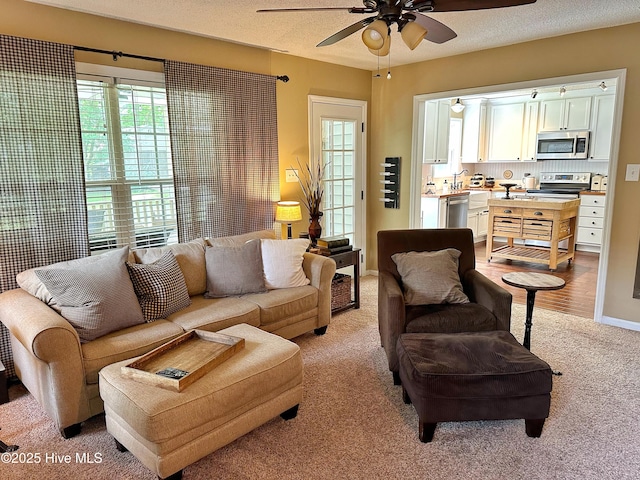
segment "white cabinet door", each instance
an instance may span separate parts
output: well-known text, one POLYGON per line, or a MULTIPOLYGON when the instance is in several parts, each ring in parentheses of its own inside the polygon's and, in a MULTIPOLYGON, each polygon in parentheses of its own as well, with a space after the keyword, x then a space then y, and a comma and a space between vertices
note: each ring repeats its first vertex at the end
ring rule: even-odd
POLYGON ((478 222, 478 236, 481 237, 488 235, 488 226, 489 210, 485 209, 479 213, 478 222))
POLYGON ((485 99, 478 101, 465 101, 466 108, 463 112, 463 117, 461 157, 463 163, 480 163, 486 160, 485 143, 486 115, 487 108, 485 99))
POLYGON ((613 130, 615 99, 615 95, 607 95, 605 96, 598 96, 594 97, 593 112, 591 127, 591 139, 589 157, 589 161, 609 162, 610 158, 610 154, 613 130))
POLYGON ((591 105, 592 101, 591 97, 578 97, 574 98, 551 100, 545 100, 541 102, 540 110, 539 125, 541 131, 576 130, 585 130, 589 129, 590 125, 591 105))
POLYGON ((521 159, 526 162, 537 161, 536 156, 536 151, 538 127, 539 102, 527 102, 525 109, 525 113, 523 134, 521 159))
POLYGON ((448 163, 449 137, 450 105, 450 101, 431 101, 425 103, 425 125, 424 134, 423 163, 448 163))
POLYGON ((469 228, 472 230, 473 234, 474 241, 477 239, 478 235, 478 223, 479 215, 477 211, 470 211, 468 212, 467 223, 467 228, 469 228))
POLYGON ((488 110, 488 142, 487 159, 491 162, 508 162, 519 161, 522 153, 522 143, 524 124, 525 103, 520 102, 511 104, 501 104, 489 105, 488 110))

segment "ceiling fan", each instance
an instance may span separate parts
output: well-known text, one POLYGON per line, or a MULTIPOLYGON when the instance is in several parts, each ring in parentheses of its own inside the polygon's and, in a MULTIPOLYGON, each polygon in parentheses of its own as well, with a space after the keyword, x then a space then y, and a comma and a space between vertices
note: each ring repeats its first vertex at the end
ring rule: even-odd
POLYGON ((358 14, 374 14, 339 31, 319 43, 317 47, 332 45, 341 40, 366 27, 362 35, 363 41, 372 53, 379 56, 385 56, 389 53, 390 41, 390 26, 396 23, 404 41, 411 50, 415 49, 423 39, 439 44, 452 40, 457 35, 452 29, 438 21, 421 13, 426 12, 431 13, 488 9, 516 6, 535 3, 537 0, 363 0, 364 7, 332 7, 288 8, 262 9, 256 12, 288 12, 311 11, 340 10, 358 14))

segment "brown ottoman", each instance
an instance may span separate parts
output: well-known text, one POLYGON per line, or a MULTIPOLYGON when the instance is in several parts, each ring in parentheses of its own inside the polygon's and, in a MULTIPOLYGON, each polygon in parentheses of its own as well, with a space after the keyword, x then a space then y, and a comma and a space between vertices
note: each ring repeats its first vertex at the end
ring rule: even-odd
POLYGON ((419 418, 419 437, 422 442, 431 442, 437 422, 512 419, 525 418, 526 432, 529 437, 539 437, 550 409, 550 394, 552 387, 552 371, 548 364, 537 357, 521 345, 508 331, 491 331, 453 334, 407 333, 400 336, 397 343, 397 352, 399 359, 399 371, 405 403, 413 403, 419 418))

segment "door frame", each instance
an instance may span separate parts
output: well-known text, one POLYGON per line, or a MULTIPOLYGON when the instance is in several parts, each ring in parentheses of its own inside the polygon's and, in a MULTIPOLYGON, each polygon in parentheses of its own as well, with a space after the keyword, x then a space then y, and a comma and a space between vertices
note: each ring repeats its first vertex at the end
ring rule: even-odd
MULTIPOLYGON (((308 95, 308 105, 309 153, 309 161, 312 167, 317 160, 321 145, 316 145, 313 129, 313 120, 319 106, 352 107, 359 108, 362 121, 360 132, 360 146, 361 151, 354 165, 356 169, 355 176, 355 192, 360 192, 360 198, 356 200, 356 230, 355 235, 359 244, 354 246, 360 249, 360 265, 366 265, 366 253, 367 211, 366 207, 367 151, 367 101, 314 95, 308 95)), ((333 118, 342 118, 339 114, 333 118)), ((362 273, 366 268, 360 268, 362 273)))
MULTIPOLYGON (((608 163, 608 177, 615 180, 617 174, 619 150, 627 68, 587 73, 573 75, 497 85, 493 85, 429 94, 415 95, 413 99, 413 128, 412 151, 412 176, 410 190, 410 228, 419 228, 422 167, 422 160, 418 154, 421 150, 418 143, 420 128, 424 128, 424 122, 420 117, 420 112, 424 112, 424 102, 434 100, 480 94, 489 94, 503 91, 531 89, 566 84, 599 81, 603 78, 616 78, 616 97, 610 159, 608 163)), ((607 185, 607 199, 605 207, 605 214, 602 243, 599 260, 594 313, 594 321, 625 328, 630 328, 629 322, 620 321, 603 315, 606 281, 610 248, 611 224, 615 194, 615 181, 607 185)))

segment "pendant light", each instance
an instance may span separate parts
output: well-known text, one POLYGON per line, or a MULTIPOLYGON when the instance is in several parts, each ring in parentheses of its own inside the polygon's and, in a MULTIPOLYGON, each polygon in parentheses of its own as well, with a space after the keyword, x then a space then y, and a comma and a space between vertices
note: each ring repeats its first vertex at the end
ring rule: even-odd
POLYGON ((465 107, 465 105, 463 105, 459 97, 456 102, 451 106, 451 110, 456 113, 459 113, 463 111, 465 107))

